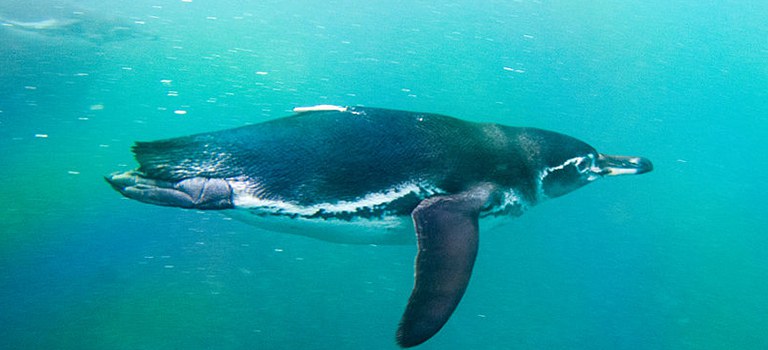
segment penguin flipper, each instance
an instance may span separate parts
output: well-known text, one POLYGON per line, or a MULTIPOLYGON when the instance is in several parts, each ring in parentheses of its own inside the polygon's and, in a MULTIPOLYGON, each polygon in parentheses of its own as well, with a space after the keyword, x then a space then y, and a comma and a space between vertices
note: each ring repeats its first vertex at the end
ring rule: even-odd
POLYGON ((478 248, 478 223, 479 213, 489 198, 492 188, 484 185, 468 191, 452 195, 434 197, 423 200, 412 213, 418 241, 418 251, 415 264, 415 283, 407 306, 400 323, 396 336, 398 344, 402 347, 411 347, 423 343, 439 331, 448 320, 460 301, 468 285, 478 248))

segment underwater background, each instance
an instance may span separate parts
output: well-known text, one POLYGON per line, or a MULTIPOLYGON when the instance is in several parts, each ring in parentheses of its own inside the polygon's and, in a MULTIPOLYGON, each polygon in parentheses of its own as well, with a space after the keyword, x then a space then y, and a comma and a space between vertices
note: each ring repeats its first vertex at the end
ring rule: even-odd
POLYGON ((136 167, 130 148, 135 140, 152 140, 240 126, 289 115, 292 107, 318 104, 361 105, 446 114, 469 120, 551 129, 580 138, 605 153, 645 156, 654 161, 655 171, 644 176, 607 179, 537 207, 503 225, 481 228, 480 251, 468 292, 447 325, 422 349, 768 349, 768 228, 766 177, 768 166, 768 1, 709 1, 385 1, 215 1, 192 0, 82 1, 2 0, 0 12, 0 349, 397 349, 393 336, 412 287, 414 247, 335 244, 265 231, 231 219, 221 213, 158 207, 124 199, 103 180, 103 175, 136 167))

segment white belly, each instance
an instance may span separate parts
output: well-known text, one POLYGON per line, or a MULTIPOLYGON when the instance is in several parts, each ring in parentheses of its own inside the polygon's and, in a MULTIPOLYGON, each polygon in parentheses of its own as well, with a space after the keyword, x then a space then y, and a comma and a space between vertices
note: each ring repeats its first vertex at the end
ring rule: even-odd
POLYGON ((246 209, 225 210, 226 215, 263 229, 276 232, 300 235, 337 243, 395 245, 412 244, 416 241, 414 228, 411 217, 401 216, 385 216, 384 218, 370 219, 361 218, 350 220, 316 218, 310 219, 298 216, 293 218, 285 215, 254 215, 246 209))

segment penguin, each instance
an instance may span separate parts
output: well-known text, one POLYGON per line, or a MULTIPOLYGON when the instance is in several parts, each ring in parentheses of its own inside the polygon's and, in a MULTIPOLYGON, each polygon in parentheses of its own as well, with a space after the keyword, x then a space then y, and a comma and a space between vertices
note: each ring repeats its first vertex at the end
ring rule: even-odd
POLYGON ((561 196, 606 176, 644 174, 654 169, 651 161, 641 157, 606 155, 583 142, 567 135, 535 128, 471 122, 444 115, 377 108, 321 105, 294 109, 295 115, 237 128, 136 144, 132 150, 139 165, 135 170, 114 173, 106 177, 107 182, 125 197, 151 204, 192 209, 227 211, 269 230, 299 234, 329 241, 365 244, 406 244, 416 241, 415 282, 396 334, 396 342, 402 347, 412 347, 427 341, 441 329, 458 305, 469 283, 478 248, 480 218, 517 216, 544 200, 561 196))

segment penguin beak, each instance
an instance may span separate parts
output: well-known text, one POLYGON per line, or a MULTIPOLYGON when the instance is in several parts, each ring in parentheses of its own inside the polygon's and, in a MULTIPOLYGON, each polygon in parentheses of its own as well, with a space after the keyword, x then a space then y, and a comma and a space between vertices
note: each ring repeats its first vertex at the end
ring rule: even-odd
POLYGON ((647 173, 653 170, 652 162, 649 159, 641 157, 621 156, 599 154, 596 164, 599 169, 600 169, 599 174, 606 176, 631 175, 647 173))

